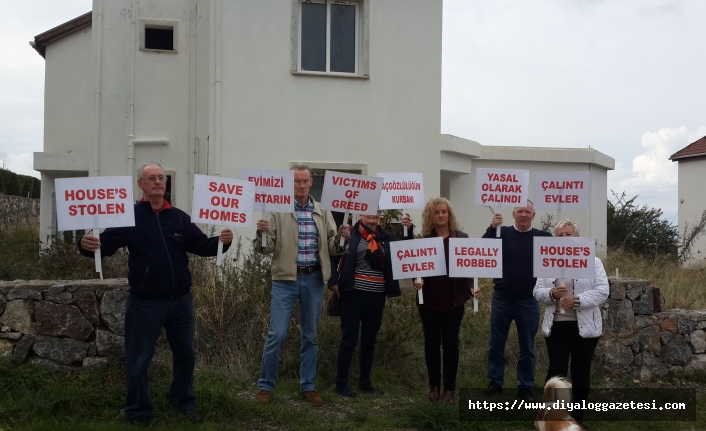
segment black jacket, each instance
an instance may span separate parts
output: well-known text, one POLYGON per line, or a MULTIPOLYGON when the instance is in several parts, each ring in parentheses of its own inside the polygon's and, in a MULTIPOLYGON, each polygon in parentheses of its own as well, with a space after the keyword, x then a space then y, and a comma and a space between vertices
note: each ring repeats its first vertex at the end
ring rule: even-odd
MULTIPOLYGON (((353 226, 347 252, 342 255, 331 257, 331 263, 332 273, 327 286, 339 285, 339 292, 352 290, 354 285, 356 258, 357 249, 362 237, 358 229, 359 223, 357 223, 353 226), (339 264, 343 265, 339 269, 339 264)), ((385 267, 384 271, 386 294, 389 297, 396 297, 401 295, 400 289, 398 281, 393 279, 390 245, 391 241, 397 240, 391 233, 381 230, 381 235, 380 242, 383 248, 385 257, 385 267)))

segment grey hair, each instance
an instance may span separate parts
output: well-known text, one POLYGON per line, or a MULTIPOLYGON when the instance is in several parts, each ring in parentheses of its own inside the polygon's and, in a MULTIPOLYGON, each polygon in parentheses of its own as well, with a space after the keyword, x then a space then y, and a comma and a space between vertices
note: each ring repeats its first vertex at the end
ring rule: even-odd
POLYGON ((142 165, 138 170, 138 179, 143 179, 143 176, 145 168, 149 166, 156 166, 160 168, 164 171, 163 167, 158 163, 154 162, 150 162, 142 165))
POLYGON ((312 177, 312 172, 310 168, 307 164, 303 163, 294 163, 292 164, 291 165, 290 170, 305 170, 309 172, 309 176, 312 177))
MULTIPOLYGON (((527 203, 530 204, 532 204, 532 210, 534 211, 533 205, 533 201, 529 199, 527 199, 527 203)), ((521 207, 514 207, 513 210, 515 210, 521 207)), ((528 206, 527 204, 526 206, 528 206)))
POLYGON ((580 236, 580 231, 579 224, 568 219, 566 219, 556 223, 555 227, 555 231, 559 229, 561 229, 568 226, 573 227, 573 228, 575 232, 576 236, 580 236))

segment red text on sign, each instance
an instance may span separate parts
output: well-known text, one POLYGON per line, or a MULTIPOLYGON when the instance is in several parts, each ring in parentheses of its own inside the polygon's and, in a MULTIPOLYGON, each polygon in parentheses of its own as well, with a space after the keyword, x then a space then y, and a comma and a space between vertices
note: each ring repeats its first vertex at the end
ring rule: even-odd
POLYGON ((203 219, 220 221, 223 222, 246 223, 247 219, 247 215, 243 213, 227 211, 223 211, 204 209, 199 209, 199 218, 203 219))
POLYGON ((590 256, 590 247, 576 247, 554 246, 540 246, 540 254, 558 255, 563 256, 563 255, 570 256, 590 256))
POLYGON ((349 201, 333 200, 331 205, 335 208, 343 209, 344 210, 365 211, 369 208, 368 204, 364 203, 349 201))
POLYGON ((67 190, 65 190, 65 201, 84 200, 103 200, 107 199, 111 200, 116 198, 121 199, 127 199, 127 192, 125 188, 112 188, 108 189, 67 190))
POLYGON ((112 203, 104 204, 98 203, 100 204, 89 204, 69 205, 69 216, 86 215, 100 215, 125 214, 125 205, 122 203, 112 203))
POLYGON ((273 195, 261 193, 255 193, 255 203, 280 204, 291 204, 291 195, 273 195))
POLYGON ((220 206, 226 208, 239 208, 239 200, 234 198, 223 198, 219 196, 212 196, 210 201, 212 206, 216 207, 220 206))
POLYGON ((568 259, 564 258, 560 259, 554 258, 543 258, 542 263, 542 267, 561 268, 588 268, 588 261, 585 259, 568 259))
POLYGON ((423 262, 419 263, 402 264, 402 272, 409 272, 426 271, 435 270, 434 262, 423 262))
POLYGON ((493 259, 479 259, 457 258, 457 267, 472 267, 491 268, 495 268, 498 264, 497 260, 493 259))
POLYGON ((209 191, 214 192, 232 194, 238 195, 242 196, 243 192, 243 186, 241 185, 229 184, 213 182, 209 182, 209 191))
POLYGON ((431 256, 437 255, 437 249, 434 247, 427 247, 425 248, 421 248, 409 250, 401 250, 397 251, 397 256, 399 260, 407 258, 411 258, 431 256))
POLYGON ((576 195, 569 195, 565 196, 559 195, 545 195, 545 202, 550 203, 579 203, 579 197, 576 195))

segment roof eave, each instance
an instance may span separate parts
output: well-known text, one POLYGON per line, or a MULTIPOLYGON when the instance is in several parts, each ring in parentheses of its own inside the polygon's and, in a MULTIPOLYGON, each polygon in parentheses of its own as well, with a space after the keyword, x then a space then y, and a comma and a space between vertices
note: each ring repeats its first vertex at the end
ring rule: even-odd
POLYGON ((36 36, 35 37, 33 42, 29 43, 44 59, 45 55, 46 46, 68 35, 87 27, 91 25, 92 21, 92 11, 91 11, 47 31, 36 36))
POLYGON ((680 156, 673 156, 669 158, 672 161, 678 161, 682 159, 698 157, 702 157, 706 156, 706 153, 700 153, 696 154, 692 154, 680 156))

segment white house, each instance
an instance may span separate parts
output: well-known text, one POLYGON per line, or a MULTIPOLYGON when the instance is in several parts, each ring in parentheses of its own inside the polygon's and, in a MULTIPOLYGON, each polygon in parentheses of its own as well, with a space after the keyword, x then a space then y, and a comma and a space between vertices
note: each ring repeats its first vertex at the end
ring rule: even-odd
POLYGON ((591 149, 555 149, 516 147, 485 147, 472 141, 440 134, 441 88, 442 2, 425 0, 227 0, 94 0, 92 12, 36 36, 33 46, 46 60, 44 152, 35 153, 34 168, 42 173, 41 237, 55 233, 54 178, 80 176, 133 175, 142 163, 159 161, 168 172, 171 203, 190 211, 194 173, 238 178, 240 167, 286 169, 294 162, 306 162, 315 169, 314 196, 320 195, 324 171, 330 169, 374 175, 379 172, 422 172, 426 198, 444 194, 458 207, 462 224, 471 236, 480 236, 491 219, 487 208, 473 206, 473 178, 476 167, 499 166, 544 171, 591 171, 591 211, 567 215, 579 219, 586 235, 595 236, 600 246, 606 243, 606 172, 614 167, 613 159, 591 149))
MULTIPOLYGON (((698 225, 706 208, 706 193, 704 193, 704 174, 706 170, 706 136, 681 149, 671 156, 670 160, 678 162, 678 223, 680 235, 684 233, 686 229, 698 225)), ((706 235, 701 235, 692 245, 690 250, 691 258, 687 263, 694 263, 703 262, 706 257, 706 235)))

